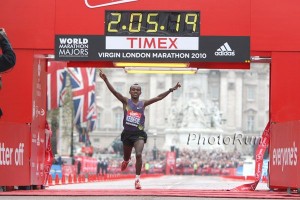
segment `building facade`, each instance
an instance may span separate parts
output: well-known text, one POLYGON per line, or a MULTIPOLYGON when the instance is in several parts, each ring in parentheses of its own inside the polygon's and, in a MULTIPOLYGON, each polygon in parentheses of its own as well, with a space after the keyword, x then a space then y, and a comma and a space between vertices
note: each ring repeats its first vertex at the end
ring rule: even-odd
MULTIPOLYGON (((155 74, 151 75, 139 74, 127 74, 121 69, 104 69, 105 72, 110 82, 116 90, 125 96, 129 97, 129 89, 132 84, 137 83, 141 85, 142 89, 142 93, 140 99, 148 99, 154 97, 167 90, 178 82, 182 83, 182 87, 170 94, 163 100, 149 106, 145 111, 146 119, 145 127, 148 134, 148 141, 144 148, 150 150, 155 146, 167 150, 174 146, 181 148, 215 148, 216 145, 229 150, 233 148, 232 145, 226 145, 235 141, 235 148, 239 148, 243 150, 251 148, 244 148, 242 143, 254 137, 259 138, 269 119, 269 64, 265 63, 251 63, 251 70, 215 70, 199 69, 196 75, 165 75, 155 74), (192 142, 191 137, 194 138, 192 142)), ((110 92, 103 81, 97 76, 96 87, 96 95, 98 117, 96 130, 90 133, 91 142, 97 152, 106 148, 109 149, 114 141, 119 139, 122 128, 123 112, 122 105, 110 92)))

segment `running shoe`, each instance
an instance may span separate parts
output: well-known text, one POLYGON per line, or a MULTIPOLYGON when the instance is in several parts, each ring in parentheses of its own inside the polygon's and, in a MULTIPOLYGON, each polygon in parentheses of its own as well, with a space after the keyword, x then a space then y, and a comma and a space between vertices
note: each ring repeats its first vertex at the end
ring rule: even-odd
POLYGON ((121 164, 121 171, 123 171, 127 168, 129 161, 130 160, 127 161, 123 160, 121 164))
POLYGON ((136 180, 135 183, 135 189, 141 189, 141 185, 139 180, 136 180))

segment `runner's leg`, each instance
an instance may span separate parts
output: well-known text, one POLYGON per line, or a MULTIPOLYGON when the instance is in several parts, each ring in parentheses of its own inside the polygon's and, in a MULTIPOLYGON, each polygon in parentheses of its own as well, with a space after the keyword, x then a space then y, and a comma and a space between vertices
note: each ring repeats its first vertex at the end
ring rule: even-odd
POLYGON ((144 146, 144 140, 137 140, 134 144, 135 151, 136 155, 136 175, 140 175, 142 167, 142 153, 144 146))
POLYGON ((123 144, 123 148, 124 156, 123 157, 124 161, 129 161, 131 156, 132 149, 133 147, 125 145, 126 144, 123 144))

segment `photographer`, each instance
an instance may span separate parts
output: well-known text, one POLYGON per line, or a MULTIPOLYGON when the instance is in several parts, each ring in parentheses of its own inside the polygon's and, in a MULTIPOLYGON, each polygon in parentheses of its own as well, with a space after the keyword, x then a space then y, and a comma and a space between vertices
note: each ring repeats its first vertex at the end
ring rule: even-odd
MULTIPOLYGON (((4 29, 2 28, 0 28, 0 47, 2 50, 2 55, 0 55, 0 91, 2 88, 2 82, 1 73, 5 72, 13 68, 16 62, 16 56, 14 51, 8 39, 4 29)), ((0 119, 3 114, 0 106, 0 119)))
POLYGON ((0 55, 0 73, 6 72, 7 71, 13 68, 16 62, 16 56, 14 51, 8 39, 4 29, 2 28, 0 28, 0 47, 2 50, 2 55, 0 55))

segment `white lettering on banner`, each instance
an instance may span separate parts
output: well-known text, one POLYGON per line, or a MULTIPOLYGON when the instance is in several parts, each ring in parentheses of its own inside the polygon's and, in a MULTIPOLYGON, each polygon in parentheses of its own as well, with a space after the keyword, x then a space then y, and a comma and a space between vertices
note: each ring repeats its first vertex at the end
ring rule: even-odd
POLYGON ((17 166, 20 165, 24 165, 24 143, 20 143, 19 146, 19 148, 16 148, 15 151, 15 163, 17 166))
POLYGON ((172 58, 170 59, 175 58, 190 58, 190 54, 186 53, 153 53, 153 58, 172 58))
POLYGON ((36 142, 37 146, 40 146, 40 136, 38 131, 38 134, 36 142))
POLYGON ((88 39, 86 38, 59 38, 60 42, 60 44, 76 45, 79 45, 88 44, 88 39))
POLYGON ((15 150, 11 147, 5 147, 5 143, 0 143, 0 166, 3 165, 14 165, 19 166, 24 165, 24 143, 19 143, 18 147, 15 150))
POLYGON ((106 36, 105 41, 106 39, 106 49, 111 49, 117 50, 115 49, 124 50, 199 50, 199 38, 197 37, 134 37, 114 36, 106 36))
POLYGON ((282 148, 274 148, 273 151, 273 156, 272 163, 275 167, 277 165, 280 166, 281 164, 282 171, 284 170, 284 166, 297 166, 297 147, 294 140, 292 147, 282 148))
POLYGON ((88 54, 89 40, 86 38, 59 38, 59 57, 84 57, 88 56, 88 54))
POLYGON ((62 58, 63 56, 72 57, 83 56, 87 56, 88 54, 88 49, 70 49, 72 50, 68 49, 61 49, 59 50, 59 54, 62 58))
POLYGON ((129 53, 122 53, 122 58, 151 58, 151 54, 149 53, 137 53, 139 52, 135 53, 131 53, 127 52, 129 53))
POLYGON ((87 43, 86 45, 80 44, 61 44, 60 43, 59 48, 63 48, 61 49, 66 48, 83 48, 81 49, 85 48, 89 48, 88 47, 87 43))
MULTIPOLYGON (((137 52, 133 53, 131 52, 123 53, 125 52, 120 53, 110 52, 98 52, 99 59, 100 58, 150 58, 148 59, 155 58, 166 58, 170 59, 177 58, 186 59, 191 58, 189 57, 195 58, 193 55, 195 54, 190 54, 192 55, 191 57, 189 53, 153 53, 137 52)), ((206 58, 206 54, 205 56, 200 57, 202 58, 206 58)))
POLYGON ((100 58, 121 58, 121 53, 109 52, 98 52, 99 59, 100 58))

